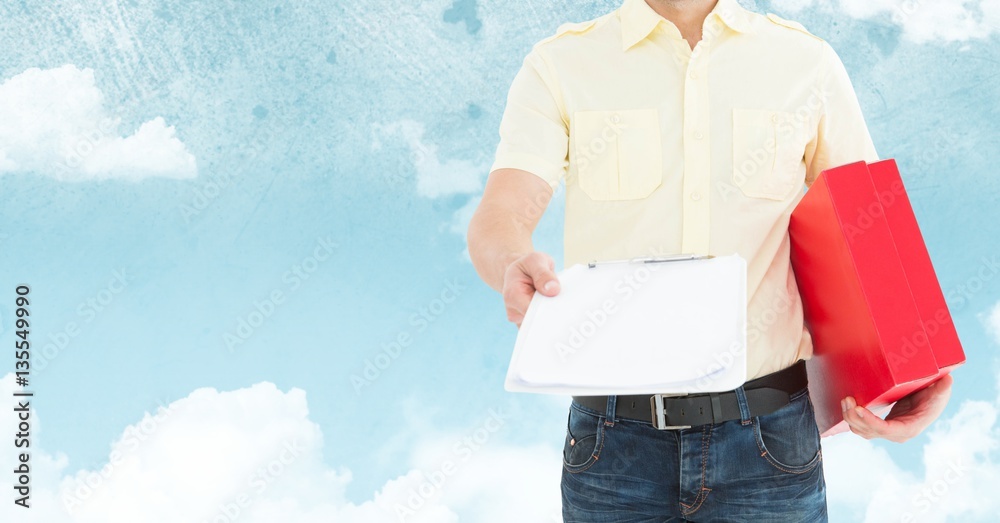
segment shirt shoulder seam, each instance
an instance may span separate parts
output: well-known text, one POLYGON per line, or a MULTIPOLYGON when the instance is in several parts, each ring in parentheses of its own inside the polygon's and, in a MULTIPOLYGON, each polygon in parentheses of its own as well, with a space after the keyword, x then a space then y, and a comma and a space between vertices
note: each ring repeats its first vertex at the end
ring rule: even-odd
POLYGON ((777 25, 791 29, 802 33, 820 41, 825 42, 825 40, 807 30, 801 23, 782 18, 772 13, 767 13, 766 16, 767 20, 777 25))
POLYGON ((579 22, 567 22, 562 24, 556 29, 555 33, 535 43, 533 48, 537 48, 555 40, 571 34, 584 34, 590 30, 605 19, 614 14, 614 12, 612 12, 590 20, 579 22))
POLYGON ((584 34, 601 22, 616 13, 612 12, 590 20, 581 22, 569 22, 562 24, 557 28, 556 33, 537 42, 533 45, 530 54, 534 54, 544 67, 548 78, 543 79, 556 100, 564 125, 569 125, 567 110, 557 76, 543 48, 550 42, 570 34, 584 34))

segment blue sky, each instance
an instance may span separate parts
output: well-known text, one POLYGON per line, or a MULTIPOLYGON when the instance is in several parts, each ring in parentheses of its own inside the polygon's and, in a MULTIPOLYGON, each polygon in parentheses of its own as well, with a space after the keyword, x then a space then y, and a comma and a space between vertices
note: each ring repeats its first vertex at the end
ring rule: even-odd
MULTIPOLYGON (((0 8, 0 85, 9 104, 0 103, 0 152, 0 284, 5 290, 24 282, 32 286, 35 347, 52 356, 35 365, 36 443, 50 457, 51 492, 71 487, 81 471, 100 470, 128 430, 163 405, 195 406, 165 421, 155 440, 128 457, 145 467, 179 448, 244 448, 251 460, 284 440, 269 430, 308 434, 310 460, 282 479, 324 477, 341 493, 299 493, 302 506, 314 502, 338 521, 375 521, 371 500, 404 495, 450 457, 460 460, 464 481, 447 483, 411 521, 500 521, 476 506, 504 507, 500 494, 536 500, 537 511, 518 515, 539 522, 558 508, 558 454, 565 422, 565 400, 505 393, 501 384, 515 335, 496 294, 479 281, 465 254, 464 229, 491 162, 507 88, 528 48, 563 22, 590 19, 616 7, 618 2, 436 0, 414 4, 391 2, 192 2, 181 8, 163 2, 98 0, 91 2, 9 3, 0 8), (466 463, 463 439, 494 425, 490 408, 502 408, 504 420, 466 463), (517 464, 540 479, 517 487, 517 464), (62 143, 24 122, 62 130, 62 143), (368 362, 384 366, 360 387, 368 362), (242 339, 241 320, 257 325, 242 339)), ((912 503, 909 487, 936 480, 925 457, 965 442, 969 459, 996 458, 995 437, 970 445, 968 434, 994 434, 996 404, 1000 279, 979 280, 977 274, 997 253, 998 142, 1000 21, 995 1, 972 2, 971 14, 927 2, 902 13, 893 2, 747 2, 746 6, 796 19, 832 44, 848 67, 880 155, 897 159, 970 362, 957 373, 954 395, 937 438, 921 437, 905 446, 826 439, 832 510, 843 520, 880 521, 880 510, 850 488, 854 476, 879 479, 881 491, 912 503), (883 463, 891 476, 874 475, 864 464, 883 463)), ((555 202, 536 234, 536 247, 561 259, 561 201, 555 202)), ((973 503, 925 512, 927 521, 976 520, 973 503)), ((99 491, 148 496, 123 480, 132 472, 116 472, 99 491)), ((0 302, 0 341, 11 343, 12 290, 0 302)), ((108 508, 96 493, 76 520, 101 520, 108 508)), ((282 483, 278 481, 252 505, 261 519, 282 483)))

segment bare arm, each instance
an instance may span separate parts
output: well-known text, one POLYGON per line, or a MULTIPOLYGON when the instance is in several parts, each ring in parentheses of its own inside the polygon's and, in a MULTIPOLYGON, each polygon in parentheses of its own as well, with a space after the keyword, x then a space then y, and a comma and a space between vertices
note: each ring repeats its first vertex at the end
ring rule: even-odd
POLYGON ((519 325, 536 289, 549 297, 558 293, 558 284, 554 271, 554 261, 546 254, 534 251, 531 236, 552 196, 552 188, 546 181, 527 171, 506 168, 493 171, 489 176, 483 197, 470 223, 467 235, 470 257, 480 277, 491 287, 501 293, 504 299, 509 320, 519 325))
POLYGON ((499 131, 500 140, 483 197, 470 223, 467 238, 471 259, 480 277, 491 287, 501 293, 505 304, 508 320, 520 325, 536 290, 547 296, 553 296, 560 290, 554 271, 554 261, 547 254, 535 252, 532 243, 532 234, 552 196, 553 190, 565 176, 568 163, 569 123, 559 101, 551 68, 536 45, 526 57, 511 86, 499 131))

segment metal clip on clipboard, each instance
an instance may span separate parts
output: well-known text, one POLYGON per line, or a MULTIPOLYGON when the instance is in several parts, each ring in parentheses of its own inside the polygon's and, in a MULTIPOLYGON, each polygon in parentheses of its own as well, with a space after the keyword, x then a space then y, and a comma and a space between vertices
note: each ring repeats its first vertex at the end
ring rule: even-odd
POLYGON ((654 263, 680 261, 686 261, 706 259, 710 259, 714 257, 713 255, 676 254, 678 255, 657 256, 645 257, 639 257, 628 259, 601 261, 602 262, 594 261, 588 262, 588 268, 594 268, 598 265, 625 263, 654 263))

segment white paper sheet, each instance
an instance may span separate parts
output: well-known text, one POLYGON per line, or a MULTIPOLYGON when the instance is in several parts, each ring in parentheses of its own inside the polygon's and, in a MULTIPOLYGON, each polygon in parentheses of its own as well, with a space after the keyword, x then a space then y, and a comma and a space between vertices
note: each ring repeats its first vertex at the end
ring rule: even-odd
POLYGON ((744 383, 746 375, 746 261, 737 255, 705 259, 648 263, 626 262, 571 266, 558 274, 562 290, 556 297, 534 296, 520 328, 506 378, 506 391, 585 395, 712 392, 730 390, 744 383))

